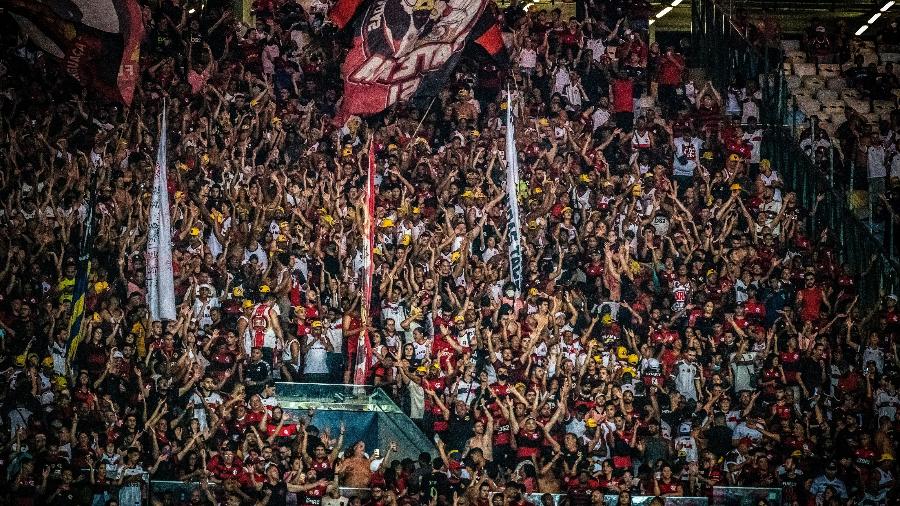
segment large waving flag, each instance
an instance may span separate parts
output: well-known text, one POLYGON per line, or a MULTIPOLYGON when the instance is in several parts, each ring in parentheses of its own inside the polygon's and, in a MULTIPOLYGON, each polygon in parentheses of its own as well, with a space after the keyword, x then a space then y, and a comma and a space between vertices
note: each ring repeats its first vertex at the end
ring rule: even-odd
POLYGON ((87 87, 98 91, 107 98, 130 105, 139 73, 139 58, 140 44, 144 34, 141 9, 136 0, 0 0, 0 7, 6 8, 28 38, 39 48, 60 60, 67 72, 87 87))
MULTIPOLYGON (((471 41, 480 46, 492 57, 504 57, 505 53, 496 11, 492 0, 449 0, 441 4, 430 0, 374 0, 356 19, 354 43, 341 68, 345 84, 343 100, 338 122, 352 114, 368 115, 380 112, 393 104, 413 100, 424 103, 439 93, 465 48, 471 41)), ((358 10, 361 0, 339 0, 330 13, 330 18, 340 27, 346 25, 358 10)))
POLYGON ((513 107, 509 92, 507 92, 506 143, 505 157, 507 164, 507 178, 508 230, 508 245, 511 282, 515 285, 517 294, 521 292, 523 280, 522 275, 522 268, 521 237, 520 232, 521 228, 519 212, 517 191, 519 182, 518 155, 515 143, 515 136, 514 117, 512 113, 513 107))
POLYGON ((169 320, 176 319, 171 243, 170 204, 167 185, 167 123, 166 106, 164 101, 161 123, 159 143, 149 217, 149 223, 146 256, 146 265, 147 299, 152 321, 169 320))
POLYGON ((91 178, 86 216, 79 246, 79 253, 75 283, 73 287, 72 310, 69 322, 69 332, 66 357, 70 364, 74 357, 78 346, 83 338, 83 329, 82 325, 85 307, 84 307, 91 267, 91 260, 95 231, 95 221, 96 193, 97 175, 95 171, 91 178))

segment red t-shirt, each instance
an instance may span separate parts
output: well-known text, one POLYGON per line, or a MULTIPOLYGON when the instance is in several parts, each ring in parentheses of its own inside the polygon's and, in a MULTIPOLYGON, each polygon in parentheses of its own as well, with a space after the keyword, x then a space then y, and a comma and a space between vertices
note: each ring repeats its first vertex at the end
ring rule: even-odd
POLYGON ((628 78, 620 79, 613 79, 611 86, 612 88, 612 108, 614 113, 625 112, 633 112, 633 99, 634 83, 628 78))
POLYGON ((677 64, 664 55, 660 58, 659 77, 659 84, 674 86, 677 86, 681 84, 683 70, 685 65, 684 57, 678 54, 673 53, 672 58, 679 63, 677 64))

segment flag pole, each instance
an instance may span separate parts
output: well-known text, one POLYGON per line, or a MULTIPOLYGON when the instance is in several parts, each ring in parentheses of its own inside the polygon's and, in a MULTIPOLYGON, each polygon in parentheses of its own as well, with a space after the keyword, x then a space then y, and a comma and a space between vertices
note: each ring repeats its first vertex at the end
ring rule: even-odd
MULTIPOLYGON (((430 112, 431 108, 437 99, 437 94, 432 100, 429 105, 422 117, 418 123, 410 139, 414 142, 416 135, 424 121, 427 117, 430 112)), ((411 142, 407 147, 412 144, 411 142)))

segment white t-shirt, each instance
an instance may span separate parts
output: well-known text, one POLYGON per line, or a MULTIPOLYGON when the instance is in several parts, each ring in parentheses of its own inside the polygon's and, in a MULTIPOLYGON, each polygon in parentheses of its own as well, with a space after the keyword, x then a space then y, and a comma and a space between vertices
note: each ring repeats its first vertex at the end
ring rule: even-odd
POLYGON ((884 416, 888 417, 892 421, 896 419, 897 406, 900 406, 900 400, 896 392, 892 394, 882 389, 881 389, 876 392, 875 399, 875 405, 879 417, 884 416))
POLYGON ((760 153, 762 137, 762 130, 758 129, 756 131, 750 132, 745 132, 742 137, 742 141, 749 143, 751 146, 751 150, 750 163, 759 163, 761 158, 760 153))
POLYGON ((698 462, 698 446, 694 438, 689 435, 686 436, 679 436, 675 441, 675 447, 676 455, 680 458, 684 458, 686 462, 698 462))
POLYGON ((563 94, 565 87, 571 84, 571 82, 568 69, 561 67, 555 72, 554 79, 553 94, 558 93, 563 94))
POLYGON ((592 125, 594 130, 603 126, 608 122, 611 116, 610 112, 606 109, 598 107, 592 114, 592 125))
POLYGON ((211 317, 211 309, 220 307, 220 303, 217 297, 209 297, 205 303, 198 298, 195 299, 192 310, 194 319, 197 319, 200 328, 213 324, 213 321, 211 317))
POLYGON ((199 393, 195 392, 190 399, 190 403, 194 405, 193 417, 198 419, 201 431, 207 429, 207 415, 205 407, 213 409, 224 403, 223 398, 216 392, 212 392, 201 398, 199 393))
POLYGON ((883 178, 887 176, 887 173, 885 163, 885 149, 881 146, 870 146, 867 150, 868 172, 868 178, 883 178))
POLYGON ((536 67, 537 57, 537 52, 533 49, 525 49, 523 48, 520 52, 520 60, 519 64, 522 69, 528 70, 532 70, 536 67))
POLYGON ((587 49, 592 50, 592 58, 594 61, 601 62, 603 56, 606 52, 606 47, 603 39, 596 38, 592 38, 587 40, 585 45, 587 49))
POLYGON ((306 337, 306 344, 308 348, 305 358, 304 373, 311 374, 325 374, 329 372, 326 361, 327 351, 326 347, 318 338, 311 334, 306 337))
POLYGON ((748 427, 744 421, 743 421, 735 427, 733 432, 732 439, 741 439, 745 437, 749 438, 755 443, 760 441, 763 436, 761 432, 753 428, 748 427))

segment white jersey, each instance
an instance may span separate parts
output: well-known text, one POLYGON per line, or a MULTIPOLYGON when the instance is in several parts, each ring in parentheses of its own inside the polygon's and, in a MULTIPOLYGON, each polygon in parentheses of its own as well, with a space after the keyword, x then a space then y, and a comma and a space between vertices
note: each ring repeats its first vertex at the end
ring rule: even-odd
POLYGON ((643 149, 649 149, 651 146, 651 138, 649 130, 641 134, 639 131, 635 130, 632 135, 631 144, 632 150, 643 149))
POLYGON ((699 369, 695 364, 681 361, 675 365, 673 373, 676 388, 680 394, 688 400, 693 400, 697 402, 698 398, 695 381, 699 374, 699 369))
POLYGON ((253 309, 244 338, 245 351, 249 357, 252 347, 269 348, 273 349, 277 347, 277 338, 273 327, 270 320, 273 307, 266 304, 257 304, 253 309))
POLYGON ((456 384, 456 396, 457 400, 470 404, 476 399, 480 387, 480 383, 474 379, 471 382, 460 379, 456 384))
POLYGON ((675 441, 675 447, 676 455, 687 462, 698 462, 698 445, 692 436, 687 435, 685 436, 679 436, 675 441))
POLYGON ((898 398, 897 392, 890 393, 885 390, 881 389, 876 392, 874 403, 879 417, 884 416, 888 417, 891 421, 895 421, 898 406, 900 406, 900 398, 898 398))

